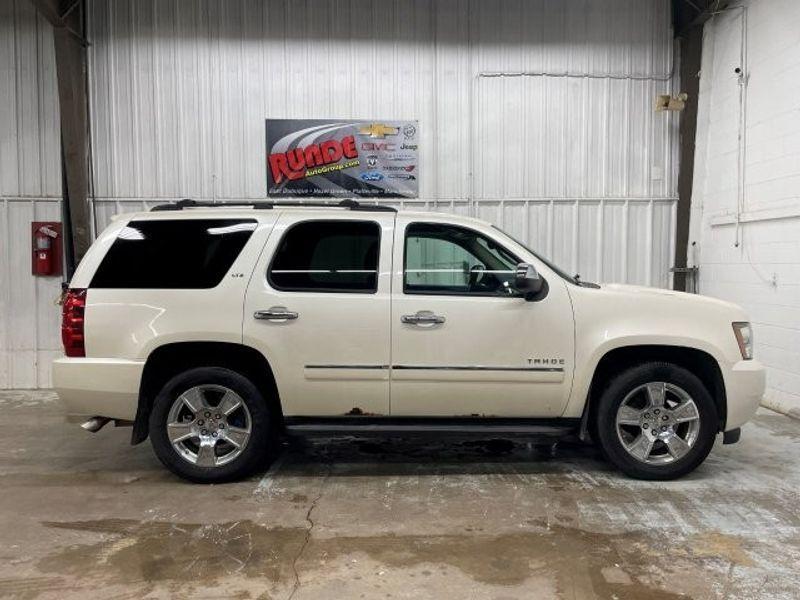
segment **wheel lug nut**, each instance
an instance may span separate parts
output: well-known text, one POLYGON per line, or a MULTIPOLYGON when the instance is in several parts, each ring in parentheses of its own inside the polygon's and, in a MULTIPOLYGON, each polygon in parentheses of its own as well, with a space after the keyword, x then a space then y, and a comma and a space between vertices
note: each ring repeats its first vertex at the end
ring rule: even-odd
POLYGON ((206 413, 205 411, 205 416, 206 418, 210 418, 211 414, 211 413, 207 411, 206 413))
POLYGON ((211 433, 212 437, 217 437, 217 432, 215 431, 211 433))
POLYGON ((658 415, 660 412, 660 410, 659 409, 655 409, 654 412, 654 414, 658 415))
POLYGON ((198 421, 198 426, 202 426, 204 425, 204 421, 201 419, 199 420, 198 421))
POLYGON ((661 429, 661 431, 666 431, 667 429, 667 427, 666 426, 662 426, 661 429))
POLYGON ((215 417, 214 418, 218 420, 222 417, 221 416, 220 414, 215 414, 215 417))
POLYGON ((670 418, 666 415, 665 415, 661 418, 665 421, 666 421, 670 418))
POLYGON ((648 429, 649 425, 648 423, 644 423, 642 426, 643 429, 648 429))
POLYGON ((647 419, 651 418, 650 417, 650 414, 649 413, 645 413, 644 417, 647 419))
POLYGON ((202 429, 201 431, 201 435, 207 435, 208 433, 209 432, 205 429, 202 429))
POLYGON ((225 427, 224 423, 220 423, 218 426, 218 427, 220 430, 225 428, 225 427))

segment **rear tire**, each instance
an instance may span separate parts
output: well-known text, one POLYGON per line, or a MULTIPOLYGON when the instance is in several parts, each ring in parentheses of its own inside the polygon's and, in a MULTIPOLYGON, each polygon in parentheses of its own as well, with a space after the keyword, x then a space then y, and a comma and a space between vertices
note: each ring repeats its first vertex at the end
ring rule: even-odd
POLYGON ((159 460, 171 471, 182 478, 198 483, 219 483, 243 478, 265 464, 272 449, 276 447, 277 435, 276 420, 266 399, 251 381, 237 372, 221 367, 199 367, 182 372, 167 382, 154 401, 149 420, 149 429, 152 446, 159 460))
POLYGON ((606 458, 622 471, 633 478, 649 480, 668 480, 680 477, 692 471, 703 462, 712 449, 719 427, 716 405, 705 386, 698 377, 686 369, 670 363, 650 362, 633 367, 620 373, 611 379, 599 398, 596 414, 597 439, 606 458))

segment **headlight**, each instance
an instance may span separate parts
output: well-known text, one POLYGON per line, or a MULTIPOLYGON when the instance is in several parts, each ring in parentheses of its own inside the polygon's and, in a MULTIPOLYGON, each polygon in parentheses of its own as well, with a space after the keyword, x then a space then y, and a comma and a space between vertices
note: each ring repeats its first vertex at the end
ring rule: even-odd
POLYGON ((743 360, 751 360, 753 357, 753 337, 750 323, 746 322, 734 322, 732 325, 743 360))

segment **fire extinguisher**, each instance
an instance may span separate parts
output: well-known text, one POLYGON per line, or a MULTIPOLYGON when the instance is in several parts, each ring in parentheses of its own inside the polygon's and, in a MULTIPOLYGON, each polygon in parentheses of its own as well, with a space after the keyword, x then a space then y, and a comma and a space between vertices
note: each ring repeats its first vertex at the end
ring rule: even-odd
POLYGON ((38 275, 49 275, 53 273, 54 269, 54 261, 55 259, 53 250, 54 240, 58 235, 56 231, 46 226, 42 226, 36 231, 35 240, 35 270, 38 275))

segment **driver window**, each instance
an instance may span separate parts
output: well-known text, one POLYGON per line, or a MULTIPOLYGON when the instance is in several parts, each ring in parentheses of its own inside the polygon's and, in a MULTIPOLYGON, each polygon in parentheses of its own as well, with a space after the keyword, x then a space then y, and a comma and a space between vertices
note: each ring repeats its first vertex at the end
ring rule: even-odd
POLYGON ((404 286, 404 294, 503 295, 501 296, 518 295, 511 285, 519 260, 492 240, 474 231, 457 226, 425 223, 413 223, 406 228, 404 286))

